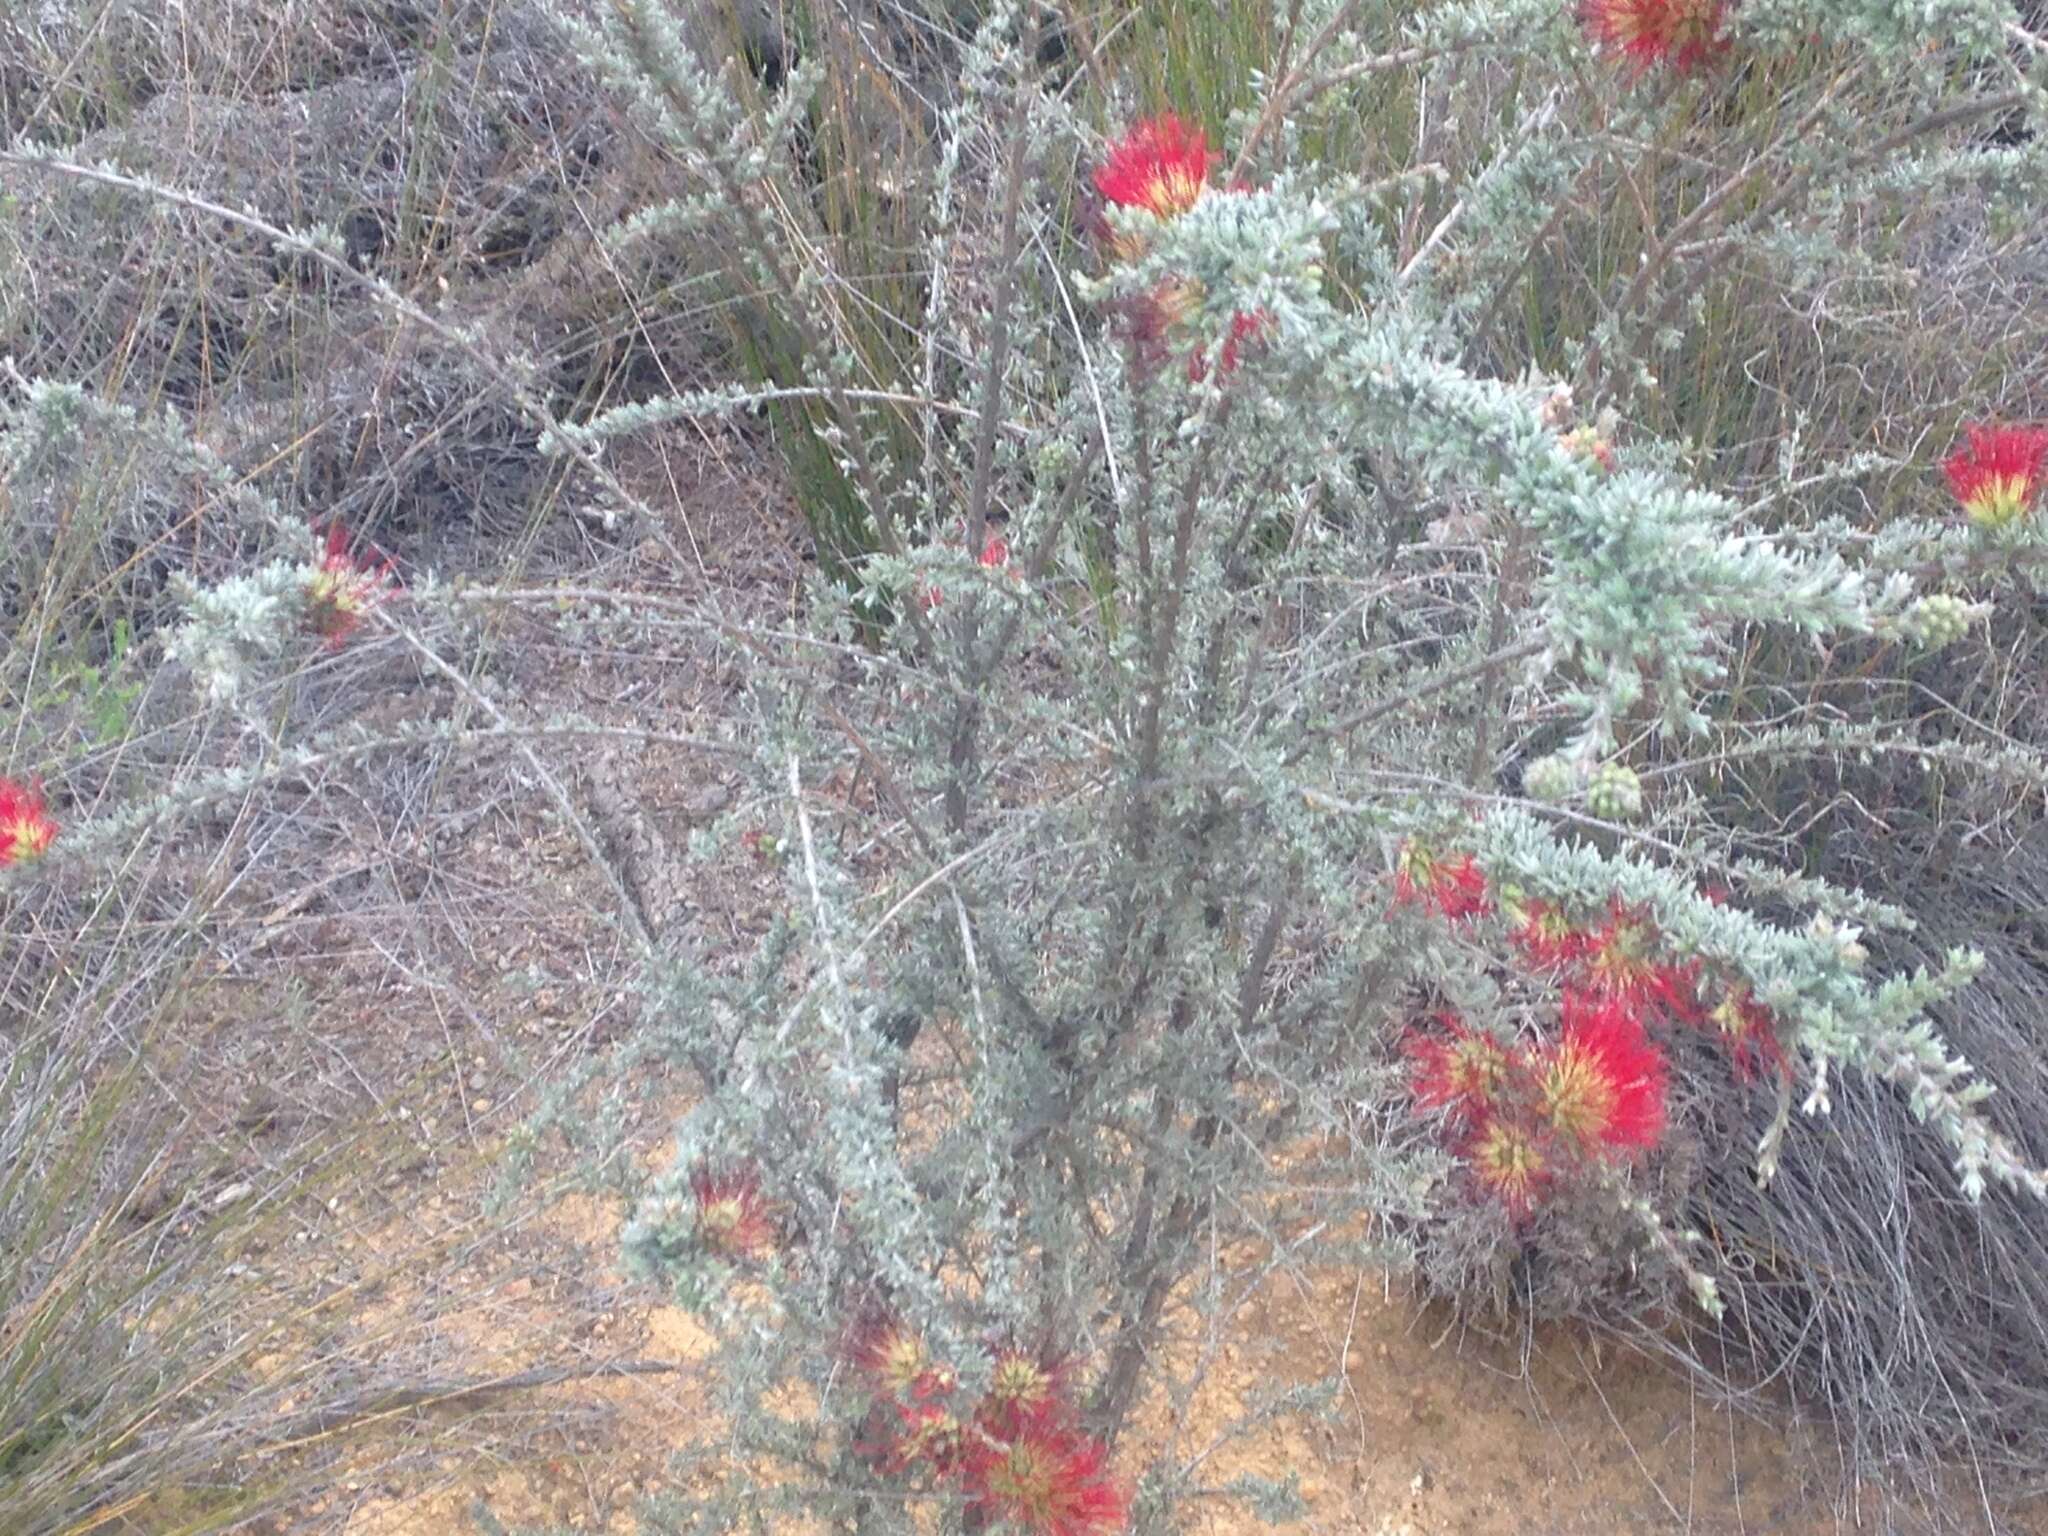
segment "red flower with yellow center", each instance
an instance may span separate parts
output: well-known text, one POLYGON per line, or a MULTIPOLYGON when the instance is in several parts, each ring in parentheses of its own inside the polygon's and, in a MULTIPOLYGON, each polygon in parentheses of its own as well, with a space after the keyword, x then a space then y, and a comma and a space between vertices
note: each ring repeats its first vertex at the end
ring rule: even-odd
POLYGON ((1666 963, 1655 968, 1650 981, 1649 998, 1662 1006, 1668 1018, 1681 1023, 1696 1024, 1705 1016, 1698 995, 1698 982, 1701 969, 1700 961, 1695 959, 1684 963, 1666 963))
MULTIPOLYGON (((1251 313, 1240 311, 1233 314, 1230 327, 1220 350, 1219 379, 1227 380, 1239 367, 1245 349, 1264 341, 1273 324, 1270 314, 1263 309, 1251 313)), ((1208 368, 1205 350, 1197 348, 1189 357, 1188 370, 1190 383, 1199 383, 1206 377, 1208 368)))
POLYGON ((1403 1045, 1412 1067, 1411 1088, 1418 1105, 1430 1108, 1450 1106, 1476 1122, 1492 1107, 1514 1071, 1519 1057, 1485 1032, 1464 1025, 1453 1017, 1445 1014, 1439 1018, 1443 1034, 1411 1033, 1403 1045))
POLYGON ((1701 966, 1697 959, 1684 962, 1663 960, 1662 938, 1652 920, 1632 911, 1616 896, 1601 927, 1575 944, 1575 982, 1594 995, 1619 1003, 1632 1012, 1654 1005, 1679 1022, 1698 1023, 1702 1017, 1696 990, 1701 966))
POLYGON ((2027 517, 2041 490, 2048 461, 2048 429, 1969 425, 1966 446, 1956 450, 1942 465, 1949 484, 1972 524, 1994 530, 2009 528, 2027 517))
POLYGON ((367 557, 360 559, 352 554, 346 537, 338 526, 328 530, 321 562, 306 587, 304 602, 307 628, 324 639, 328 649, 339 649, 359 626, 366 612, 381 598, 390 570, 389 562, 367 557))
POLYGON ((1590 941, 1587 935, 1572 926, 1560 906, 1540 900, 1518 902, 1509 915, 1516 920, 1509 937, 1531 967, 1545 971, 1556 971, 1576 963, 1585 957, 1590 941))
POLYGON ((36 859, 47 851, 57 836, 60 827, 48 816, 45 798, 37 789, 0 777, 0 867, 36 859))
MULTIPOLYGON (((985 569, 996 570, 1008 568, 1012 552, 1007 539, 999 532, 989 532, 977 557, 977 563, 985 569)), ((920 573, 919 584, 915 593, 915 599, 922 610, 930 612, 942 606, 943 594, 940 587, 929 579, 925 573, 920 573)), ((964 530, 950 542, 956 545, 964 535, 964 530)))
POLYGON ((943 1477, 962 1467, 967 1447, 964 1428, 954 1413, 942 1404, 927 1402, 897 1403, 898 1430, 880 1458, 890 1470, 901 1471, 920 1465, 943 1477))
POLYGON ((1603 997, 1630 1004, 1639 1004, 1650 999, 1657 990, 1659 966, 1657 955, 1659 936, 1653 923, 1627 909, 1618 898, 1612 902, 1606 922, 1589 937, 1584 947, 1585 973, 1589 989, 1603 997))
POLYGON ((876 1315, 857 1327, 848 1344, 848 1355, 854 1365, 882 1392, 926 1402, 950 1392, 956 1376, 950 1367, 934 1362, 922 1338, 907 1326, 885 1315, 876 1315))
POLYGON ((1620 464, 1612 443, 1595 426, 1583 425, 1561 435, 1560 444, 1566 451, 1593 461, 1606 473, 1613 474, 1620 464))
POLYGON ((1445 919, 1455 922, 1485 914, 1490 909, 1485 876, 1471 855, 1442 856, 1415 838, 1403 842, 1397 858, 1395 881, 1395 904, 1433 906, 1445 919))
MULTIPOLYGON (((1094 173, 1095 188, 1108 203, 1121 207, 1143 209, 1162 220, 1172 220, 1192 209, 1207 191, 1209 170, 1216 157, 1210 152, 1203 129, 1170 114, 1137 122, 1122 138, 1111 143, 1107 159, 1094 173)), ((1119 256, 1135 255, 1117 241, 1119 256)))
POLYGON ((741 1168, 717 1173, 701 1166, 690 1175, 690 1185, 696 1205, 697 1231, 705 1247, 726 1258, 740 1260, 759 1258, 775 1247, 775 1222, 751 1170, 741 1168))
POLYGON ((997 1353, 987 1391, 978 1415, 984 1425, 1003 1437, 1015 1436, 1026 1419, 1046 1417, 1056 1410, 1062 1367, 1011 1347, 997 1353))
POLYGON ((1729 1046, 1739 1079, 1748 1081, 1766 1072, 1780 1076, 1789 1075, 1790 1066, 1777 1032, 1776 1022, 1772 1014, 1754 999, 1746 988, 1734 987, 1706 1016, 1729 1046))
POLYGON ((1639 1021, 1623 1004, 1567 990, 1563 1002, 1563 1022, 1558 1040, 1541 1054, 1535 1066, 1539 1111, 1560 1139, 1582 1151, 1646 1149, 1657 1144, 1665 1127, 1667 1064, 1662 1052, 1647 1038, 1639 1021))
POLYGON ((982 1444, 967 1464, 969 1517, 984 1524, 1002 1523, 1031 1536, 1110 1536, 1124 1527, 1127 1510, 1125 1496, 1108 1474, 1106 1450, 1099 1441, 1040 1417, 1025 1420, 1008 1443, 982 1444))
POLYGON ((1726 0, 1581 0, 1579 11, 1581 23, 1597 45, 1626 59, 1638 75, 1657 65, 1665 65, 1681 75, 1690 74, 1714 62, 1728 47, 1723 31, 1728 11, 1726 0))
POLYGON ((1539 1136, 1526 1126, 1504 1117, 1486 1120, 1478 1126, 1464 1147, 1465 1162, 1478 1183, 1502 1202, 1509 1215, 1518 1221, 1527 1219, 1552 1181, 1551 1162, 1539 1136))
POLYGON ((1192 279, 1173 277, 1155 284, 1149 291, 1128 296, 1120 305, 1125 332, 1131 345, 1134 365, 1141 373, 1149 373, 1163 365, 1172 350, 1173 334, 1201 303, 1202 287, 1192 279))

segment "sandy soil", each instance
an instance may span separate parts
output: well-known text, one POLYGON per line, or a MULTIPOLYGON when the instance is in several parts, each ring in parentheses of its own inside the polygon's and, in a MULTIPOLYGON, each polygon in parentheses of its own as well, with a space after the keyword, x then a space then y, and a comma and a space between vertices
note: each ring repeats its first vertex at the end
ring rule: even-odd
MULTIPOLYGON (((1599 1353, 1585 1336, 1561 1329, 1518 1340, 1485 1339, 1404 1296, 1378 1273, 1271 1279, 1245 1315, 1247 1348, 1218 1359, 1180 1432, 1181 1453, 1198 1453, 1252 1391, 1273 1385, 1276 1357, 1305 1382, 1341 1369, 1347 1388, 1330 1422, 1276 1428, 1221 1448, 1208 1464, 1216 1482, 1243 1471, 1275 1478, 1294 1471, 1310 1512, 1301 1530, 1397 1536, 1570 1536, 1617 1532, 1784 1533, 1855 1529, 1852 1513, 1832 1511, 1811 1484, 1812 1451, 1766 1425, 1719 1410, 1649 1361, 1599 1353)), ((470 1513, 480 1500, 500 1519, 592 1532, 632 1532, 634 1497, 666 1488, 665 1454, 702 1425, 702 1400, 688 1368, 705 1357, 711 1340, 687 1313, 643 1296, 594 1322, 585 1342, 596 1356, 676 1364, 678 1374, 576 1384, 548 1394, 570 1424, 513 1466, 486 1460, 441 1465, 425 1487, 370 1490, 345 1527, 349 1536, 450 1536, 475 1530, 470 1513)), ((613 1225, 599 1207, 582 1203, 557 1220, 562 1237, 600 1253, 613 1225)), ((525 1288, 497 1297, 496 1315, 524 1307, 521 1329, 547 1330, 551 1299, 525 1288)), ((1245 1530, 1241 1511, 1220 1505, 1194 1519, 1195 1530, 1245 1530)))

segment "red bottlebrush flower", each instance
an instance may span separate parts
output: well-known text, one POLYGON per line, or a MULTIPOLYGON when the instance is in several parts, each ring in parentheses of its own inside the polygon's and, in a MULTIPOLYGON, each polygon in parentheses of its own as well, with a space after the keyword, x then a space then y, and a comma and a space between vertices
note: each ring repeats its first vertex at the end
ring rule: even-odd
POLYGON ((741 834, 740 844, 756 862, 766 865, 773 865, 780 862, 785 851, 781 840, 765 827, 754 827, 741 834))
POLYGON ((1454 922, 1486 914, 1490 907, 1484 875, 1471 855, 1441 856, 1416 839, 1410 839, 1402 845, 1397 860, 1395 895, 1396 905, 1420 904, 1434 907, 1445 918, 1454 922))
POLYGON ((923 1466, 942 1478, 962 1469, 967 1451, 966 1431, 957 1416, 947 1407, 937 1402, 915 1401, 893 1405, 899 1423, 890 1438, 879 1449, 877 1457, 888 1470, 900 1472, 923 1466))
POLYGON ((1018 1435, 1026 1421, 1049 1418, 1057 1412, 1065 1367, 1014 1347, 998 1351, 985 1396, 976 1414, 983 1427, 1003 1439, 1018 1435))
POLYGON ((358 628, 366 612, 379 600, 391 570, 389 561, 353 555, 343 531, 337 526, 327 531, 322 559, 305 591, 305 611, 307 627, 325 640, 328 649, 339 649, 358 628))
POLYGON ((1547 1190, 1553 1177, 1550 1158, 1542 1138, 1530 1128, 1505 1117, 1495 1117, 1478 1124, 1462 1149, 1467 1167, 1480 1185, 1498 1200, 1517 1223, 1528 1219, 1547 1190))
MULTIPOLYGON (((1220 350, 1219 378, 1227 380, 1239 366, 1244 348, 1262 342, 1272 322, 1268 312, 1262 310, 1251 313, 1234 312, 1229 331, 1220 350)), ((1200 383, 1207 375, 1206 351, 1198 348, 1189 356, 1188 371, 1190 383, 1200 383)))
POLYGON ((969 1516, 986 1524, 1000 1522, 1033 1536, 1110 1536, 1124 1527, 1127 1513, 1126 1497, 1108 1473, 1106 1450, 1098 1440, 1042 1417, 1024 1420, 1011 1440, 978 1445, 966 1465, 969 1516))
MULTIPOLYGON (((997 531, 987 535, 976 560, 981 567, 993 570, 1007 568, 1011 552, 1007 540, 997 531)), ((939 585, 930 579, 928 572, 919 571, 912 594, 920 609, 929 613, 942 605, 943 593, 939 585)), ((965 529, 956 529, 955 534, 946 543, 956 549, 965 539, 965 529)))
POLYGON ((1539 1111, 1562 1140, 1584 1151, 1607 1149, 1630 1151, 1652 1148, 1661 1138, 1665 1124, 1667 1065, 1664 1055, 1646 1036, 1639 1021, 1625 1006, 1610 999, 1596 999, 1568 990, 1563 999, 1563 1023, 1558 1040, 1540 1055, 1535 1067, 1539 1111))
POLYGON ((60 829, 57 823, 48 816, 44 796, 34 787, 0 777, 0 868, 19 862, 27 862, 42 856, 54 842, 60 829))
POLYGON ((1746 988, 1735 987, 1705 1015, 1729 1046, 1738 1077, 1746 1082, 1765 1074, 1787 1076, 1791 1068, 1777 1031, 1776 1020, 1770 1012, 1755 1001, 1746 988))
POLYGON ((1142 208, 1165 221, 1189 211, 1206 192, 1209 170, 1216 157, 1209 149, 1203 129, 1169 114, 1136 123, 1121 139, 1112 143, 1106 160, 1094 173, 1095 188, 1107 202, 1121 207, 1142 208))
POLYGON ((1150 376, 1163 365, 1169 353, 1166 337, 1168 326, 1162 309, 1151 293, 1128 296, 1117 306, 1118 330, 1128 346, 1131 369, 1139 377, 1150 376))
POLYGON ((1588 989, 1599 996, 1635 1007, 1649 1001, 1656 993, 1660 967, 1657 957, 1659 936, 1653 922, 1631 911, 1617 897, 1610 905, 1608 919, 1585 940, 1583 970, 1588 989))
POLYGON ((847 1353, 852 1363, 879 1391, 900 1398, 926 1403, 951 1392, 955 1377, 950 1367, 933 1361, 922 1338, 910 1328, 885 1314, 875 1314, 856 1326, 848 1342, 847 1353))
POLYGON ((1580 22, 1597 45, 1626 59, 1638 76, 1661 63, 1681 75, 1691 74, 1714 62, 1729 46, 1722 32, 1728 13, 1727 0, 1580 0, 1580 22))
POLYGON ((757 1177, 751 1169, 741 1167, 715 1173, 702 1165, 690 1174, 690 1185, 696 1205, 697 1232, 705 1248, 731 1260, 747 1260, 762 1257, 776 1245, 775 1220, 761 1192, 757 1177))
POLYGON ((1649 984, 1649 995, 1675 1023, 1697 1024, 1704 1015, 1698 996, 1698 981, 1702 964, 1696 959, 1688 962, 1662 964, 1654 969, 1649 984))
POLYGON ((1539 900, 1532 900, 1520 905, 1519 920, 1510 933, 1510 939, 1532 968, 1543 971, 1558 971, 1575 964, 1586 956, 1590 943, 1588 935, 1573 927, 1559 906, 1539 900))
POLYGON ((1700 962, 1667 962, 1661 959, 1661 938, 1653 921, 1629 909, 1617 898, 1611 904, 1606 922, 1585 940, 1580 956, 1579 974, 1586 989, 1598 997, 1613 1000, 1633 1012, 1649 1006, 1660 1008, 1678 1022, 1697 1023, 1702 1015, 1696 992, 1700 962))
POLYGON ((1158 283, 1143 298, 1143 324, 1148 338, 1163 342, 1168 334, 1185 323, 1201 304, 1204 290, 1195 279, 1173 276, 1158 283))
POLYGON ((1519 1053, 1507 1049, 1486 1032, 1468 1027, 1447 1014, 1438 1018, 1444 1034, 1410 1033, 1403 1045, 1412 1067, 1411 1090, 1419 1107, 1451 1107, 1472 1121, 1482 1120, 1495 1103, 1519 1064, 1519 1053))
POLYGON ((2048 462, 2048 429, 1974 425, 1967 426, 1967 446, 1958 449, 1942 464, 1947 480, 1971 523, 1993 530, 2010 527, 2027 517, 2040 492, 2048 462))
POLYGON ((1202 296, 1201 286, 1191 279, 1169 278, 1158 283, 1145 293, 1128 296, 1121 305, 1124 333, 1129 343, 1134 367, 1142 374, 1149 374, 1164 364, 1173 349, 1172 335, 1198 307, 1202 296))
POLYGON ((1227 376, 1238 366, 1242 348, 1262 342, 1274 325, 1273 316, 1263 308, 1249 313, 1240 311, 1233 314, 1230 331, 1221 350, 1220 365, 1223 374, 1227 376))

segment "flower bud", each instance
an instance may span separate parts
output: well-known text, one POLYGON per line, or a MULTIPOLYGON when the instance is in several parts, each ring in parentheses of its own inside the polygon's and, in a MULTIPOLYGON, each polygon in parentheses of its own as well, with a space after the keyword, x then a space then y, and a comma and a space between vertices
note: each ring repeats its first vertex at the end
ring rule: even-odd
POLYGON ((1924 596, 1917 600, 1906 617, 1906 627, 1916 640, 1929 649, 1941 649, 1967 635, 1976 607, 1950 594, 1936 593, 1924 596))
POLYGON ((1633 820, 1641 814, 1643 807, 1643 793, 1640 779, 1634 770, 1622 763, 1606 763, 1596 769, 1587 786, 1586 803, 1591 813, 1605 820, 1620 821, 1633 820))
POLYGON ((1552 754, 1530 763, 1522 773, 1522 791, 1529 798, 1548 803, 1561 803, 1570 795, 1576 784, 1577 775, 1571 762, 1561 754, 1552 754))

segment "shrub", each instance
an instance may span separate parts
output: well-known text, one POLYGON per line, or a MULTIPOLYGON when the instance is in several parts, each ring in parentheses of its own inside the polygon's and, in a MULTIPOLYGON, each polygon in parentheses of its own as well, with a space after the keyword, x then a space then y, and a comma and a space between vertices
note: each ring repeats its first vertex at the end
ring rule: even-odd
MULTIPOLYGON (((1262 35, 1279 53, 1223 156, 1188 122, 1156 118, 1096 140, 1045 77, 1032 13, 992 15, 967 51, 937 157, 921 400, 905 405, 812 327, 803 385, 874 546, 854 595, 814 588, 811 641, 760 672, 761 806, 780 801, 791 892, 782 926, 742 978, 669 953, 659 968, 648 1041, 703 1076, 671 1173, 641 1186, 628 1253, 725 1328, 719 1442, 744 1448, 700 1518, 779 1504, 862 1523, 906 1498, 975 1524, 979 1409, 1004 1350, 1053 1351, 1070 1366, 1074 1431, 1119 1452, 1135 1419, 1185 1404, 1195 1338, 1228 1338, 1230 1303, 1199 1278, 1212 1253, 1334 1263, 1398 1239, 1456 1294, 1657 1317, 1676 1279, 1715 1317, 1732 1282, 1699 1227, 1705 1165, 1774 1171, 1842 1072, 1872 1075, 1946 1142, 1964 1196, 2044 1190, 2038 1161, 1982 1114, 1982 1089, 1926 1020, 1978 967, 1963 948, 1889 977, 1874 974, 1860 928, 1901 914, 1822 881, 1725 853, 1704 809, 1642 770, 1702 734, 1720 754, 1830 758, 1864 735, 1776 731, 1721 686, 1735 644, 1781 658, 1781 633, 1880 658, 1949 639, 1988 611, 1939 588, 1945 572, 1997 582, 2039 556, 2030 492, 2012 540, 1937 509, 1872 530, 1839 515, 1840 492, 1898 468, 1852 457, 1801 478, 1790 457, 1718 496, 1680 473, 1683 448, 1622 424, 1692 412, 1706 465, 1725 452, 1723 404, 1675 406, 1648 367, 1673 349, 1711 375, 1739 325, 1713 306, 1754 279, 1800 285, 1869 249, 1827 242, 1899 187, 1998 174, 2005 161, 1959 136, 1990 104, 1953 107, 1910 27, 1813 11, 1660 32, 1664 10, 1614 5, 1587 18, 1593 40, 1631 58, 1630 84, 1609 84, 1564 16, 1454 11, 1417 22, 1395 49, 1357 9, 1262 35), (1402 159, 1377 181, 1288 149, 1403 88, 1443 101, 1458 81, 1487 88, 1433 140, 1464 177, 1439 194, 1402 159), (1623 198, 1582 202, 1588 183, 1635 190, 1626 147, 1668 117, 1731 164, 1663 153, 1626 261, 1604 221, 1596 272, 1535 272, 1582 211, 1627 224, 1623 198), (879 1315, 915 1365, 879 1392, 833 1341, 879 1315), (1876 161, 1823 142, 1840 90, 1901 129, 1876 161), (1525 371, 1490 373, 1500 316, 1555 289, 1525 371), (757 1222, 691 1192, 736 1165, 776 1234, 736 1255, 728 1234, 757 1222), (1760 1142, 1708 1144, 1711 1104, 1757 1105, 1760 1142), (1769 79, 1786 103, 1767 116, 1731 70, 1769 79), (875 611, 900 616, 871 655, 850 644, 875 611), (899 451, 901 409, 925 413, 914 456, 899 451), (1519 802, 1519 766, 1542 763, 1535 805, 1519 802), (873 808, 824 792, 854 776, 873 808), (1842 55, 1792 45, 1817 26, 1842 55), (1606 306, 1576 334, 1569 305, 1606 306)), ((578 33, 587 55, 667 136, 697 191, 631 222, 631 237, 724 220, 749 228, 748 260, 806 316, 820 291, 758 222, 800 164, 795 132, 821 76, 799 57, 771 111, 629 6, 618 29, 578 33)), ((671 418, 771 407, 794 387, 781 378, 640 403, 553 438, 579 453, 671 418)), ((1191 1467, 1136 1466, 1135 1524, 1168 1523, 1191 1467)), ((2039 757, 1959 748, 1981 774, 2039 784, 2039 757)), ((1987 9, 1949 62, 1999 52, 1987 9)))
MULTIPOLYGON (((1836 1096, 1918 1121, 1916 1167, 1940 1158, 1972 1218, 2038 1233, 2043 1159, 1934 1026, 1983 965, 1962 942, 1893 965, 1909 915, 1811 866, 1804 786, 1881 779, 1862 760, 1938 763, 2017 824, 2047 778, 2037 739, 1992 740, 1971 710, 1905 707, 1977 632, 2012 617, 2046 546, 2026 349, 2043 336, 2025 275, 1954 251, 1996 218, 2037 233, 2043 150, 2028 140, 2042 41, 1986 0, 1919 14, 1808 4, 1272 8, 1139 27, 997 6, 939 44, 943 78, 922 98, 926 54, 856 10, 817 8, 749 60, 658 4, 626 1, 562 28, 674 171, 675 196, 625 215, 608 243, 665 247, 654 270, 704 268, 740 299, 736 378, 559 421, 521 368, 499 398, 612 493, 611 444, 675 420, 769 413, 798 465, 823 567, 793 635, 581 592, 579 622, 629 642, 671 622, 734 635, 750 649, 752 794, 699 851, 775 852, 788 883, 778 921, 737 971, 620 907, 648 962, 640 1032, 563 1084, 543 1124, 607 1145, 646 1063, 687 1064, 702 1088, 665 1173, 607 1154, 594 1165, 632 1201, 628 1257, 716 1324, 722 1341, 701 1496, 650 1510, 656 1529, 717 1528, 789 1510, 865 1530, 916 1520, 1061 1532, 1169 1528, 1186 1499, 1233 1497, 1284 1514, 1285 1485, 1213 1486, 1172 1438, 1243 1300, 1228 1269, 1402 1260, 1457 1299, 1662 1324, 1689 1291, 1694 1329, 1783 1348, 1785 1309, 1751 1304, 1760 1285, 1820 1296, 1850 1221, 1785 1224, 1816 1243, 1755 1278, 1761 1231, 1836 1096), (917 184, 856 186, 880 91, 917 184), (1211 118, 1143 112, 1131 98, 1180 83, 1211 118), (1916 262, 1943 272, 1943 294, 1897 319, 1916 262)), ((273 666, 311 603, 331 639, 374 610, 375 570, 293 534, 286 558, 189 591, 168 648, 225 699, 273 666)), ((408 648, 450 678, 471 616, 536 594, 409 588, 408 648)), ((465 353, 476 344, 375 277, 348 275, 421 330, 465 353)), ((1926 1408, 1884 1403, 1886 1444, 1946 1451, 1926 1408)), ((236 226, 343 275, 331 245, 239 215, 236 226)), ((494 734, 578 727, 515 721, 481 684, 463 691, 494 734)), ((528 743, 535 783, 599 856, 570 796, 528 743)), ((1242 1427, 1318 1396, 1302 1383, 1249 1406, 1242 1427)), ((1854 1350, 1886 1324, 1868 1309, 1833 1313, 1854 1350)), ((117 813, 56 847, 133 830, 117 813)), ((1865 1370, 1814 1380, 1829 1394, 1881 1379, 1865 1370)), ((1972 1392, 2009 1416, 2029 1397, 1972 1392)))

